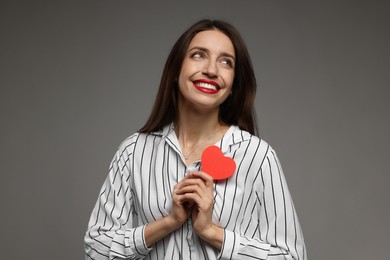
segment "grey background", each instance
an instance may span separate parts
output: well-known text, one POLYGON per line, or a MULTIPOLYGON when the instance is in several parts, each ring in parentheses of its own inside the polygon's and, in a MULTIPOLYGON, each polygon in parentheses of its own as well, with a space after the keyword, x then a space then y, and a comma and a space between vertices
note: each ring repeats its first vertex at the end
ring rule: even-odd
POLYGON ((253 62, 259 85, 256 103, 261 134, 277 151, 284 169, 304 233, 310 259, 388 259, 389 233, 389 157, 390 139, 389 104, 390 60, 389 1, 224 1, 0 1, 0 53, 1 85, 0 100, 1 244, 1 259, 83 259, 83 238, 91 211, 107 173, 108 165, 117 147, 122 140, 142 126, 150 112, 166 57, 175 40, 191 24, 201 18, 226 19, 237 27, 247 43, 253 62))

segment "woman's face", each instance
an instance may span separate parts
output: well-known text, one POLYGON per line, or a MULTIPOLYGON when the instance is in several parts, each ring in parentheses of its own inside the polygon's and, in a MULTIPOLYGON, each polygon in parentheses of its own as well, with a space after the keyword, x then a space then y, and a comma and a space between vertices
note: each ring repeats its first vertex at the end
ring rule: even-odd
POLYGON ((197 33, 191 41, 186 54, 184 58, 178 81, 179 87, 179 104, 192 106, 205 109, 218 108, 220 104, 224 102, 231 92, 234 76, 235 54, 233 45, 229 38, 223 33, 217 30, 208 30, 197 33))

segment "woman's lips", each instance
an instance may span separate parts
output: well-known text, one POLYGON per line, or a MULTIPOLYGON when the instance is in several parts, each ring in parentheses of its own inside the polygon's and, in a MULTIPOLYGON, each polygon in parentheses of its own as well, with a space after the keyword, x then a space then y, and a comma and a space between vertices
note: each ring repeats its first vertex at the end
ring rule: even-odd
POLYGON ((218 93, 221 88, 220 87, 218 83, 213 81, 207 80, 198 80, 193 82, 194 86, 200 91, 207 94, 214 94, 218 93))

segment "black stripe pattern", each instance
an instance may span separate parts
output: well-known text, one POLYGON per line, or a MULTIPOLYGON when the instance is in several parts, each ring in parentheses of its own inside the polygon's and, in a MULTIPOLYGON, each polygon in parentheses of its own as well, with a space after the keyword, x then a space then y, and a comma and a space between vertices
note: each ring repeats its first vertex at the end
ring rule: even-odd
POLYGON ((274 150, 264 141, 240 129, 236 126, 231 126, 220 141, 216 145, 220 147, 223 153, 235 160, 237 167, 233 176, 225 180, 216 181, 214 188, 215 198, 213 214, 213 222, 224 228, 224 242, 220 252, 201 240, 193 231, 190 218, 184 225, 149 248, 145 245, 144 228, 148 223, 168 215, 171 209, 171 197, 173 186, 190 172, 202 169, 199 161, 189 167, 185 165, 178 141, 171 125, 166 127, 160 132, 145 134, 136 133, 125 140, 120 146, 111 163, 108 176, 103 186, 91 216, 85 238, 85 259, 154 259, 158 260, 169 259, 249 259, 290 259, 307 260, 306 251, 301 229, 280 163, 274 150))

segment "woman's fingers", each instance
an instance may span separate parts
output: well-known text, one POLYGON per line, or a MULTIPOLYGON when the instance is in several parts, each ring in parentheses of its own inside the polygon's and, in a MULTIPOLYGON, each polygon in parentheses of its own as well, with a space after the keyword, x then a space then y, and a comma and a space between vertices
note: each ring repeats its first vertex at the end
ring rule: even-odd
POLYGON ((214 200, 213 187, 213 180, 210 176, 203 172, 192 172, 186 176, 186 178, 181 181, 178 186, 177 195, 180 196, 180 200, 184 203, 192 205, 196 204, 198 209, 202 211, 208 211, 213 205, 214 200))
POLYGON ((187 180, 182 182, 178 191, 177 190, 177 194, 183 196, 187 198, 189 198, 189 196, 185 196, 185 195, 192 194, 196 194, 201 198, 205 197, 208 195, 212 197, 213 197, 213 191, 212 187, 207 187, 207 186, 202 180, 198 179, 190 179, 192 180, 187 180))
POLYGON ((204 181, 198 178, 195 178, 191 179, 184 179, 180 184, 178 188, 178 194, 182 193, 183 191, 183 190, 191 188, 198 187, 202 189, 207 189, 206 183, 204 183, 204 181))
POLYGON ((203 172, 191 172, 179 183, 180 187, 178 188, 180 189, 186 186, 193 185, 197 185, 205 189, 209 189, 212 190, 213 182, 213 178, 207 174, 203 172))
POLYGON ((203 180, 203 182, 207 185, 212 185, 213 183, 213 178, 209 175, 206 173, 202 171, 196 171, 188 174, 185 179, 192 179, 197 178, 203 180))

